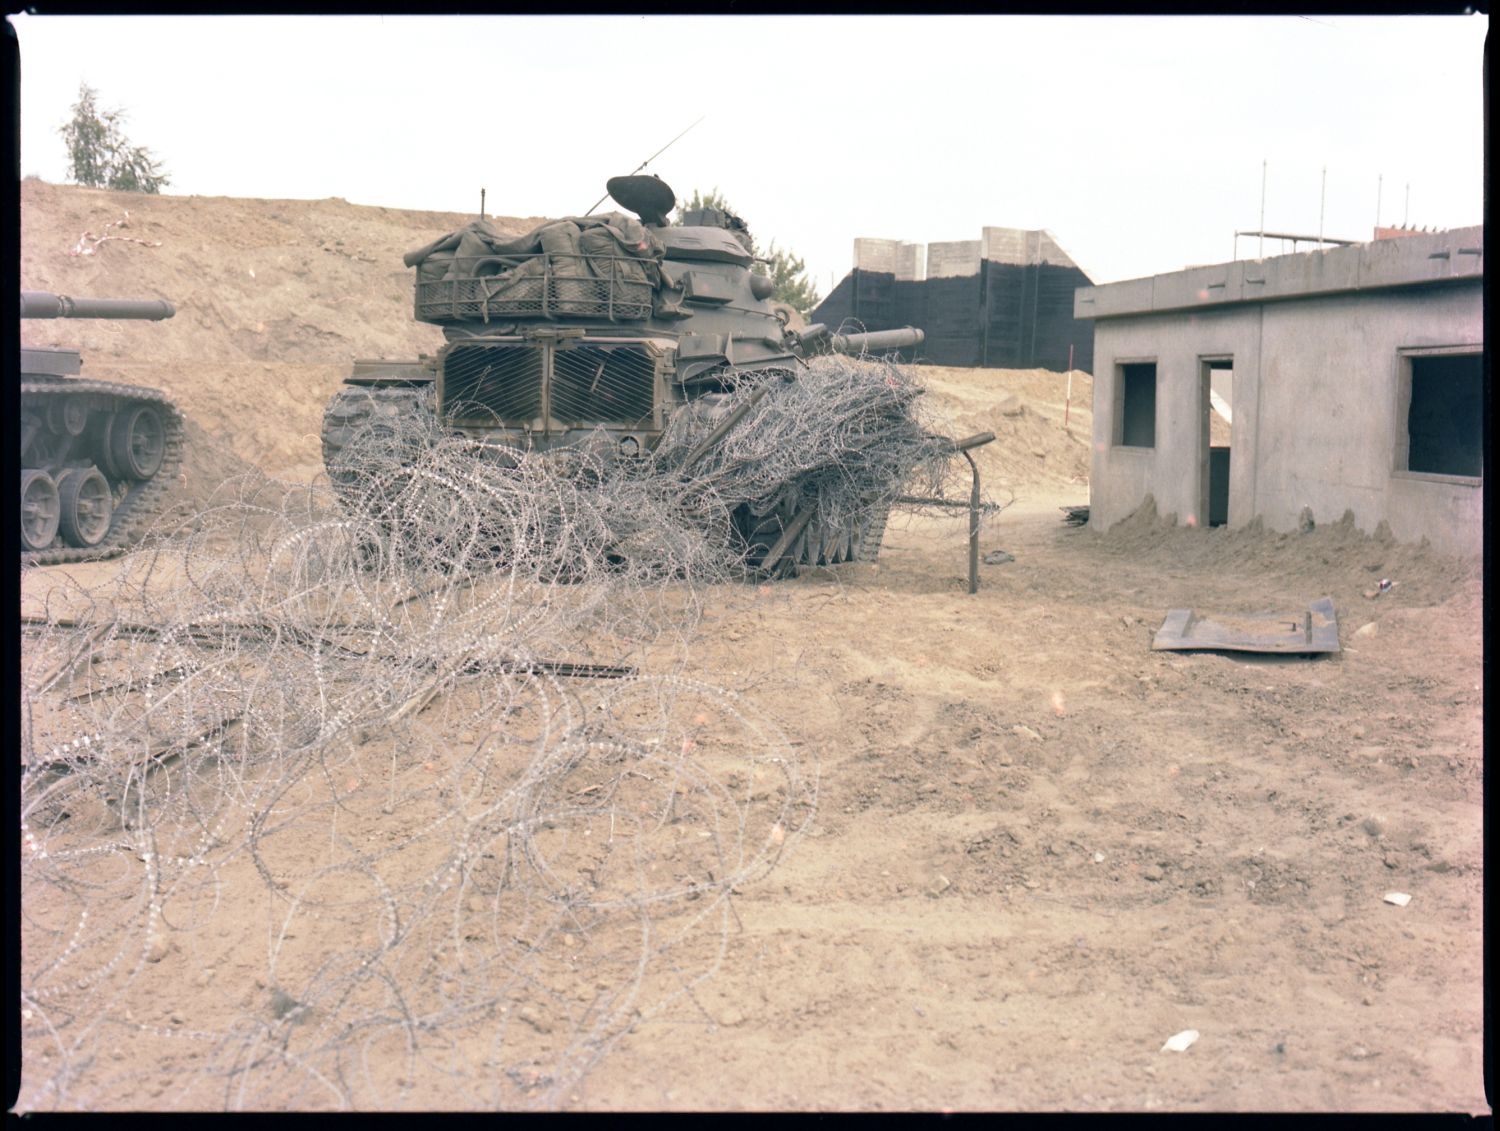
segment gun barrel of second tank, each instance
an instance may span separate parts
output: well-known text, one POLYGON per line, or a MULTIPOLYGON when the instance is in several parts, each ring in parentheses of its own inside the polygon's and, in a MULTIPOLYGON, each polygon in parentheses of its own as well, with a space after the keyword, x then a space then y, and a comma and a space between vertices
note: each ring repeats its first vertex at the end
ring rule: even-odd
POLYGON ((170 301, 154 299, 75 298, 41 291, 22 291, 20 314, 23 319, 83 318, 106 319, 163 320, 173 317, 177 311, 170 301))
POLYGON ((834 334, 829 341, 829 348, 835 352, 849 354, 886 352, 920 345, 925 339, 925 331, 912 327, 847 334, 834 334))

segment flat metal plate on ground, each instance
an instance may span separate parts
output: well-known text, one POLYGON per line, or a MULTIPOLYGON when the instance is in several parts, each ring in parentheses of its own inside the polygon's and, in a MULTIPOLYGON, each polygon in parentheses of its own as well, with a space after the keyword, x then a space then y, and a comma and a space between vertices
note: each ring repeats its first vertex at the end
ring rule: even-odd
POLYGON ((1200 616, 1190 609, 1171 609, 1153 641, 1152 650, 1204 650, 1270 653, 1335 653, 1340 651, 1337 616, 1331 598, 1325 597, 1314 602, 1302 613, 1200 616))

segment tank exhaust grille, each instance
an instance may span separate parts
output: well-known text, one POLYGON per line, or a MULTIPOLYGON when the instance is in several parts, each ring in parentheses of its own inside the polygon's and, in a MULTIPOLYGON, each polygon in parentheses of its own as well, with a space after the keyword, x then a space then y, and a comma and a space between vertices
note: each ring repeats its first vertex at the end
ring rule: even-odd
POLYGON ((542 350, 530 345, 458 344, 450 349, 443 362, 442 391, 443 415, 450 423, 482 427, 540 427, 543 417, 543 398, 545 358, 542 350))
POLYGON ((555 355, 550 393, 550 409, 553 420, 570 428, 600 423, 639 427, 649 426, 653 408, 655 361, 644 347, 629 345, 562 344, 555 355))

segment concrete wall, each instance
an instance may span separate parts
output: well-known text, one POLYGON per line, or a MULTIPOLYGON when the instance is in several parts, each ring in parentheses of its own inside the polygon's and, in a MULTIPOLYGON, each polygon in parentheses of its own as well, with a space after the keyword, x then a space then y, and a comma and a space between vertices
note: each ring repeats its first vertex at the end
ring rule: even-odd
POLYGON ((924 244, 903 242, 898 245, 896 256, 896 265, 895 276, 898 281, 924 281, 926 276, 926 249, 924 244))
POLYGON ((897 281, 921 281, 925 276, 925 247, 921 244, 879 238, 856 238, 854 242, 854 269, 859 270, 892 274, 897 281))
POLYGON ((853 265, 855 270, 873 271, 894 274, 898 241, 889 239, 867 238, 855 238, 854 243, 853 265))
POLYGON ((1027 230, 987 226, 982 229, 982 257, 989 262, 1016 265, 1028 265, 1049 264, 1063 267, 1076 266, 1071 259, 1056 242, 1051 233, 1045 230, 1027 230))
MULTIPOLYGON (((1162 513, 1176 513, 1180 522, 1201 522, 1202 359, 1229 356, 1234 361, 1228 522, 1234 528, 1259 517, 1271 530, 1295 530, 1302 506, 1310 507, 1317 522, 1333 522, 1352 509, 1358 528, 1371 533, 1383 519, 1403 542, 1427 538, 1446 553, 1477 554, 1482 550, 1483 485, 1481 479, 1398 472, 1398 445, 1406 426, 1400 406, 1404 348, 1483 345, 1482 275, 1388 289, 1315 293, 1278 302, 1211 303, 1183 313, 1175 292, 1195 290, 1172 276, 1111 285, 1110 301, 1139 302, 1167 293, 1174 312, 1144 312, 1097 319, 1094 346, 1094 449, 1091 478, 1091 524, 1104 529, 1132 513, 1150 492, 1162 513), (1117 366, 1135 361, 1156 361, 1158 382, 1156 444, 1151 450, 1115 446, 1117 366)), ((1255 278, 1283 276, 1271 260, 1242 266, 1255 278)))
POLYGON ((929 243, 927 247, 927 274, 929 279, 974 276, 980 273, 983 245, 981 240, 951 241, 929 243))

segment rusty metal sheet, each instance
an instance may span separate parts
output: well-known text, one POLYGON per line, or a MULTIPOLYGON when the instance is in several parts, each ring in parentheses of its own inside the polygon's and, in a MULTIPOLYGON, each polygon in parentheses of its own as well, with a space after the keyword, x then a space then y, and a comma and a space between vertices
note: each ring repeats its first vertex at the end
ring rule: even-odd
POLYGON ((1200 616, 1191 609, 1170 610, 1152 642, 1152 650, 1203 650, 1301 654, 1306 653, 1337 653, 1340 649, 1337 616, 1331 598, 1325 597, 1311 603, 1307 610, 1299 613, 1200 616))

